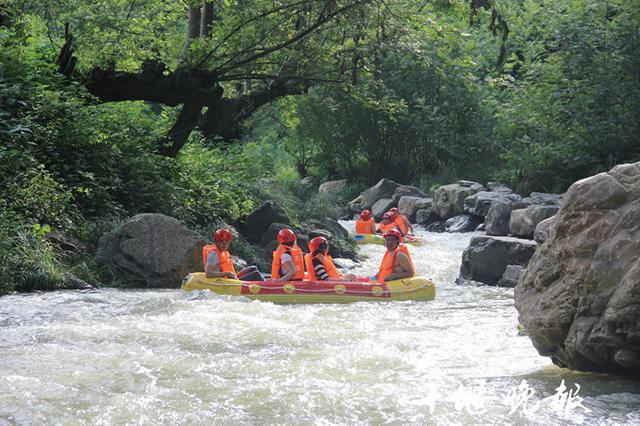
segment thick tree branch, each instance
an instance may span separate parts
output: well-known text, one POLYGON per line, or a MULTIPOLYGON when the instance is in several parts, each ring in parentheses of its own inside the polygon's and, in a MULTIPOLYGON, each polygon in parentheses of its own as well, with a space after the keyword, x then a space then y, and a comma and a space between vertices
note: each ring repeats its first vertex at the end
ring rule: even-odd
POLYGON ((215 73, 190 70, 178 70, 165 75, 163 63, 150 62, 139 73, 118 72, 95 67, 85 84, 86 88, 94 95, 104 102, 132 100, 144 100, 158 102, 170 106, 176 106, 180 104, 195 104, 211 106, 216 104, 222 93, 222 89, 217 83, 219 78, 215 73))
POLYGON ((235 98, 223 98, 215 108, 209 108, 204 117, 201 128, 205 136, 213 136, 217 135, 221 136, 226 140, 238 139, 240 135, 240 123, 249 117, 260 107, 268 103, 280 98, 291 95, 297 95, 305 93, 312 84, 309 82, 302 82, 299 80, 278 80, 273 82, 270 86, 261 90, 257 90, 235 98))

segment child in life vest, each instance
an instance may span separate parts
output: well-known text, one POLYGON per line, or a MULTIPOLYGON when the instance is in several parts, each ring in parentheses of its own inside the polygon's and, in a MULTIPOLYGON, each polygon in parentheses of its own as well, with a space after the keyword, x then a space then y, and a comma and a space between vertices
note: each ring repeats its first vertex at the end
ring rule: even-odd
POLYGON ((387 212, 386 214, 385 212, 382 218, 382 222, 379 225, 377 232, 379 234, 384 234, 391 230, 391 229, 395 229, 397 225, 394 223, 391 217, 391 214, 387 212))
POLYGON ((304 277, 304 262, 301 249, 296 244, 297 238, 295 234, 291 229, 283 228, 278 232, 277 239, 280 244, 273 253, 273 258, 271 276, 272 280, 285 281, 301 281, 304 277))
POLYGON ((355 232, 358 234, 376 234, 376 223, 369 210, 363 210, 360 214, 360 216, 355 225, 355 232))
POLYGON ((402 244, 402 235, 398 229, 393 229, 384 234, 386 252, 382 260, 380 270, 371 279, 382 283, 390 281, 413 277, 416 273, 407 246, 402 244))
POLYGON ((329 280, 354 281, 358 280, 354 274, 348 274, 342 277, 335 267, 331 257, 328 253, 329 249, 329 244, 326 238, 319 236, 312 239, 309 243, 309 247, 310 253, 304 255, 305 264, 309 281, 325 281, 329 280))
POLYGON ((213 234, 214 244, 210 245, 205 245, 202 250, 206 278, 220 278, 239 279, 245 281, 263 281, 264 279, 258 270, 256 266, 251 266, 244 269, 237 273, 231 259, 231 256, 228 250, 230 244, 233 239, 233 235, 228 229, 220 228, 213 234))
POLYGON ((413 234, 414 231, 412 225, 406 216, 400 214, 398 208, 391 208, 389 211, 391 222, 394 223, 404 236, 408 234, 413 234))

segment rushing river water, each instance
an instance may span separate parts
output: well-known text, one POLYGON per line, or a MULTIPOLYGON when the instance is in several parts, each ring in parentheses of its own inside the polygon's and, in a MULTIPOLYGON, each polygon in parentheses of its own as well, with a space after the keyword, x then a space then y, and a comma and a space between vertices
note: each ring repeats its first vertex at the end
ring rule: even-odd
MULTIPOLYGON (((574 372, 554 367, 548 359, 538 355, 527 336, 519 336, 512 290, 488 287, 464 287, 453 284, 459 270, 461 255, 472 234, 424 234, 426 245, 411 250, 416 268, 438 284, 436 301, 283 306, 216 295, 206 291, 186 292, 179 290, 128 291, 110 289, 13 295, 0 297, 0 425, 9 424, 322 424, 640 424, 640 385, 619 376, 574 372)), ((385 248, 371 245, 360 247, 369 259, 354 269, 355 273, 375 272, 385 248)))

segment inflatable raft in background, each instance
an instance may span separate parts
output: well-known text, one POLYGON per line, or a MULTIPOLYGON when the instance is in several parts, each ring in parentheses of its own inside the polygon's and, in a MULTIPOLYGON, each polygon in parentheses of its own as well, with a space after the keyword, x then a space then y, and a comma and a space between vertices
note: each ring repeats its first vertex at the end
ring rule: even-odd
POLYGON ((220 278, 207 278, 203 272, 188 274, 182 282, 182 290, 209 290, 217 294, 233 296, 243 296, 253 300, 259 300, 285 304, 308 303, 347 303, 363 301, 390 301, 415 300, 430 301, 435 298, 435 286, 433 282, 423 277, 416 277, 393 281, 385 283, 371 282, 321 281, 294 281, 290 282, 270 281, 244 281, 220 278))
MULTIPOLYGON (((384 245, 384 239, 381 234, 353 234, 352 237, 354 241, 358 244, 377 244, 384 245)), ((417 246, 422 245, 423 241, 422 239, 414 235, 404 236, 404 242, 412 245, 417 246)))

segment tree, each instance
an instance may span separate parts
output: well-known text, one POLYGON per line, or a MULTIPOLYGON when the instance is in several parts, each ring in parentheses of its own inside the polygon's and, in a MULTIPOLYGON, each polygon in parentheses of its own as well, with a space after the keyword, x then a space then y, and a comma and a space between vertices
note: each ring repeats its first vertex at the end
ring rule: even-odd
POLYGON ((61 36, 63 21, 69 23, 64 32, 65 42, 58 57, 59 70, 73 80, 80 81, 100 102, 145 101, 181 108, 175 123, 158 147, 160 154, 176 156, 197 124, 206 135, 233 139, 239 136, 239 123, 252 114, 261 106, 285 96, 304 93, 310 86, 319 82, 341 82, 345 73, 361 64, 350 57, 352 51, 344 48, 352 39, 369 7, 380 0, 244 0, 226 1, 218 0, 174 2, 155 0, 89 2, 81 0, 56 4, 42 0, 21 5, 23 11, 36 11, 47 19, 52 40, 61 36), (177 43, 180 31, 185 31, 184 42, 177 43))

